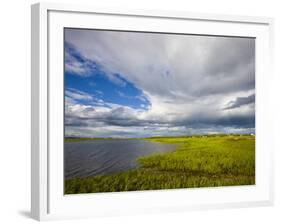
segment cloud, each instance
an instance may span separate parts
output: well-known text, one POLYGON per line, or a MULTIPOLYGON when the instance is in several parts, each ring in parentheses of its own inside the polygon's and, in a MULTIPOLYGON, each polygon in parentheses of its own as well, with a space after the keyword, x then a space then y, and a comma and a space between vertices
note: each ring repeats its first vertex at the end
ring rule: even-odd
POLYGON ((253 104, 255 101, 255 94, 251 94, 253 95, 250 95, 246 97, 237 97, 234 101, 230 101, 224 109, 225 110, 233 109, 238 108, 242 106, 249 105, 249 104, 253 104))
POLYGON ((126 79, 137 85, 140 89, 144 89, 152 95, 174 98, 173 92, 183 93, 184 97, 194 97, 212 94, 218 94, 234 92, 240 90, 246 90, 254 87, 254 39, 248 38, 240 38, 205 36, 175 35, 168 35, 144 33, 104 31, 70 29, 66 31, 66 41, 71 43, 79 49, 85 57, 94 61, 101 66, 109 77, 116 73, 121 74, 126 79))
MULTIPOLYGON (((108 77, 112 82, 121 86, 125 86, 126 84, 122 78, 116 73, 113 74, 111 73, 106 74, 102 66, 100 66, 94 61, 85 57, 82 53, 78 51, 74 45, 69 42, 65 41, 65 72, 73 75, 77 75, 82 77, 86 77, 94 75, 97 73, 102 73, 108 77)), ((94 85, 94 83, 91 84, 94 85)))
MULTIPOLYGON (((180 117, 173 114, 164 114, 161 116, 150 116, 149 111, 140 109, 138 110, 125 106, 115 105, 111 107, 79 105, 75 104, 73 105, 69 105, 66 111, 65 122, 67 129, 67 133, 72 130, 78 127, 82 129, 83 127, 87 129, 92 128, 119 127, 118 132, 124 130, 131 133, 130 136, 136 135, 142 137, 149 136, 149 134, 156 135, 161 133, 163 135, 170 135, 194 133, 218 132, 223 130, 225 132, 235 132, 235 129, 242 130, 250 130, 253 132, 255 121, 255 115, 250 111, 246 111, 243 113, 232 113, 225 115, 214 113, 216 114, 209 113, 211 114, 199 113, 180 117)), ((128 134, 124 135, 121 137, 128 137, 128 134)), ((91 136, 91 131, 86 135, 91 136)))
POLYGON ((72 88, 67 88, 65 91, 65 97, 66 95, 67 99, 71 99, 75 101, 76 100, 84 100, 88 101, 93 100, 93 96, 89 94, 82 91, 77 90, 72 88))
POLYGON ((96 63, 93 62, 93 61, 86 58, 71 44, 67 42, 65 42, 65 72, 67 72, 71 74, 74 74, 82 76, 87 76, 91 75, 92 72, 95 68, 96 70, 96 63))
MULTIPOLYGON (((80 29, 66 29, 65 38, 70 53, 66 58, 66 64, 71 72, 80 77, 94 76, 97 69, 110 80, 117 85, 122 85, 126 88, 125 83, 132 83, 142 92, 142 96, 135 96, 150 102, 149 106, 137 109, 115 104, 108 102, 98 105, 86 105, 72 101, 66 111, 67 122, 69 133, 74 133, 100 135, 117 136, 131 135, 200 133, 225 132, 252 132, 254 128, 255 114, 254 107, 246 106, 253 104, 255 99, 254 93, 255 87, 255 40, 251 38, 243 38, 189 35, 181 35, 123 32, 86 30, 80 29), (99 127, 100 133, 94 128, 99 127)), ((123 92, 119 92, 119 96, 124 98, 128 97, 123 92)))

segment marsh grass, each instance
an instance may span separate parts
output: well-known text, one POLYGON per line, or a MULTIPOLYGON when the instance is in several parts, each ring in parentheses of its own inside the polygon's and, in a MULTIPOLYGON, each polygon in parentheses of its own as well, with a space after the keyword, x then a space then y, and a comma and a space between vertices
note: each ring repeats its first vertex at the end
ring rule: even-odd
POLYGON ((172 189, 181 188, 208 187, 242 185, 251 185, 255 184, 255 137, 248 135, 215 135, 213 136, 161 137, 147 138, 146 141, 160 142, 166 144, 176 144, 176 150, 169 152, 142 157, 137 160, 141 166, 137 169, 116 174, 83 178, 75 178, 65 180, 65 194, 104 192, 133 191, 140 190, 172 189))

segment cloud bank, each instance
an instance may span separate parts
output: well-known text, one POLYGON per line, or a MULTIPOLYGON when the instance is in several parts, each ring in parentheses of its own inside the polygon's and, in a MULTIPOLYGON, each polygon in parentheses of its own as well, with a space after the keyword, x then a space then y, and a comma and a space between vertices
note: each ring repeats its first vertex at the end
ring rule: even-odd
POLYGON ((244 38, 186 35, 125 32, 72 29, 65 29, 65 77, 76 77, 77 82, 66 83, 65 124, 67 136, 114 137, 138 137, 162 135, 184 135, 208 133, 253 133, 255 129, 255 40, 251 38, 244 38), (99 81, 98 76, 104 77, 114 86, 110 89, 111 95, 106 101, 103 96, 109 93, 100 90, 106 83, 99 81), (87 79, 91 89, 85 90, 79 83, 87 79), (136 106, 128 102, 138 98, 140 103, 136 106), (117 95, 128 103, 122 103, 117 99, 117 95))

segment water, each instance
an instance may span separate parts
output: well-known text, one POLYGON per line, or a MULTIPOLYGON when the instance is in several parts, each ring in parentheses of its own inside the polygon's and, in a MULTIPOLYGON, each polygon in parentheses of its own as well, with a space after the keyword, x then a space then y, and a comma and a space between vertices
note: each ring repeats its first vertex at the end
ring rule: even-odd
POLYGON ((66 142, 64 151, 65 161, 65 178, 80 177, 86 177, 116 173, 132 169, 138 167, 137 158, 155 153, 165 152, 173 150, 176 146, 172 145, 159 143, 149 142, 141 140, 99 140, 95 141, 66 142))

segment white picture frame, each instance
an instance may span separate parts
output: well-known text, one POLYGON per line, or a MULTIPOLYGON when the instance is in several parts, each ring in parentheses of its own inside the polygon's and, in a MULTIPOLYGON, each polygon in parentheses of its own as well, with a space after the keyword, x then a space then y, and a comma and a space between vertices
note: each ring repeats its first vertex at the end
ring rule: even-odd
POLYGON ((269 18, 240 16, 221 15, 181 12, 109 9, 99 9, 93 6, 66 5, 60 4, 38 3, 31 6, 32 23, 32 111, 31 188, 31 214, 34 219, 42 220, 122 215, 144 213, 181 211, 200 209, 206 209, 236 207, 263 206, 273 204, 273 148, 270 131, 273 125, 270 119, 270 112, 272 108, 267 107, 267 94, 270 89, 272 77, 273 19, 269 18), (62 110, 63 106, 63 27, 74 27, 150 31, 221 35, 225 36, 250 36, 256 38, 256 185, 252 186, 169 190, 138 192, 108 193, 76 195, 64 196, 63 191, 63 144, 63 130, 61 125, 63 120, 62 110))

